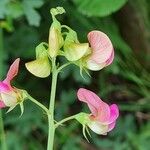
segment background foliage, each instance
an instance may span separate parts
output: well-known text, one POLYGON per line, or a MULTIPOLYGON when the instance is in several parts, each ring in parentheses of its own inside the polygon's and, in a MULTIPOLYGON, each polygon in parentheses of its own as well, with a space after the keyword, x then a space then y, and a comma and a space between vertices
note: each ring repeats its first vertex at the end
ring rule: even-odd
MULTIPOLYGON (((89 111, 77 101, 76 92, 79 87, 85 87, 98 93, 102 98, 108 102, 114 102, 120 105, 120 117, 117 124, 116 129, 107 136, 98 136, 92 133, 91 143, 87 143, 81 133, 81 127, 77 122, 73 121, 58 129, 56 133, 55 144, 55 149, 68 150, 96 150, 100 149, 105 150, 148 150, 150 146, 150 96, 149 92, 150 86, 149 62, 150 38, 150 8, 149 0, 137 0, 133 1, 121 0, 60 0, 0 0, 0 17, 1 37, 0 46, 4 45, 3 52, 0 59, 4 66, 0 68, 3 78, 9 65, 15 58, 20 57, 22 61, 18 78, 15 79, 14 85, 27 90, 36 98, 40 100, 43 104, 48 105, 50 82, 50 78, 42 79, 36 78, 26 71, 24 66, 25 62, 33 59, 36 45, 43 41, 47 41, 49 27, 51 23, 51 19, 49 11, 51 7, 62 6, 65 8, 67 13, 59 18, 63 24, 66 24, 76 30, 81 41, 87 41, 87 33, 92 30, 100 30, 108 34, 112 41, 115 49, 115 58, 114 62, 111 66, 104 69, 99 72, 91 72, 92 79, 88 77, 84 81, 79 74, 79 69, 74 66, 66 68, 59 77, 59 84, 57 90, 56 119, 58 120, 82 110, 89 111)), ((25 104, 25 111, 22 117, 19 119, 19 109, 17 109, 6 115, 3 109, 3 115, 5 124, 6 138, 9 149, 18 150, 45 150, 47 139, 47 117, 38 108, 27 101, 25 104)))

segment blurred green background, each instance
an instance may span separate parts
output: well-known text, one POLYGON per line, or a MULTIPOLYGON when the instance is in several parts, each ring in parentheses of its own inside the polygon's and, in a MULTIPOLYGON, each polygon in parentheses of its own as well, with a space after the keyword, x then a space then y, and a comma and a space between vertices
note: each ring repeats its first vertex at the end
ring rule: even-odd
MULTIPOLYGON (((48 106, 49 100, 50 82, 50 78, 41 79, 33 76, 25 69, 24 63, 31 60, 35 57, 35 47, 42 41, 47 41, 49 28, 52 21, 49 11, 51 7, 61 6, 65 8, 66 14, 58 17, 61 23, 71 27, 77 32, 81 42, 87 42, 87 33, 93 30, 100 30, 106 33, 112 41, 115 49, 115 59, 112 65, 98 72, 91 72, 92 79, 88 77, 84 81, 79 74, 79 68, 74 66, 70 66, 63 71, 59 77, 56 100, 56 120, 60 120, 70 115, 83 111, 88 111, 86 106, 77 101, 76 92, 80 87, 85 87, 94 91, 101 96, 102 99, 109 103, 118 103, 120 110, 120 116, 118 120, 116 128, 106 136, 99 136, 91 132, 92 136, 89 143, 83 138, 81 126, 76 121, 72 121, 61 127, 56 131, 55 142, 55 149, 58 150, 150 150, 150 74, 149 70, 150 66, 150 4, 149 0, 60 0, 0 0, 0 67, 1 79, 4 79, 9 66, 15 58, 20 57, 21 61, 20 71, 18 76, 13 83, 16 87, 25 89, 42 103, 48 106)), ((22 117, 19 118, 20 111, 18 107, 7 115, 5 110, 2 111, 4 120, 7 145, 9 150, 45 150, 47 141, 47 117, 41 110, 29 101, 25 101, 25 111, 22 117)))

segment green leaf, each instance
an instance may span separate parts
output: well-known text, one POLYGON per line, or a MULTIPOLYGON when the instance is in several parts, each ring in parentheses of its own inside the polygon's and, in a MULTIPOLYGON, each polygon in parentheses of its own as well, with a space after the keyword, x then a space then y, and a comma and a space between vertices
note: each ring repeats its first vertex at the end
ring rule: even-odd
POLYGON ((6 5, 8 2, 8 0, 0 0, 0 19, 3 19, 5 16, 5 14, 7 10, 6 9, 6 5))
POLYGON ((93 16, 102 17, 107 16, 120 9, 127 1, 128 0, 73 0, 76 5, 78 8, 79 12, 88 16, 93 16))
POLYGON ((39 14, 35 9, 36 8, 38 8, 42 6, 43 2, 43 0, 34 0, 30 1, 32 0, 28 1, 24 0, 23 3, 23 7, 24 13, 30 25, 37 26, 41 25, 40 24, 40 22, 41 18, 39 14))
POLYGON ((21 2, 15 1, 16 2, 11 2, 7 5, 5 9, 7 10, 6 13, 9 17, 10 16, 15 19, 21 17, 23 14, 23 10, 21 2))
POLYGON ((8 16, 12 18, 16 18, 15 19, 23 15, 22 3, 18 1, 3 0, 1 0, 0 3, 0 18, 4 19, 4 18, 8 16))
POLYGON ((44 3, 43 0, 29 0, 31 1, 28 0, 28 3, 27 0, 23 0, 26 1, 29 5, 30 3, 30 7, 31 6, 34 8, 40 8, 43 4, 44 3))

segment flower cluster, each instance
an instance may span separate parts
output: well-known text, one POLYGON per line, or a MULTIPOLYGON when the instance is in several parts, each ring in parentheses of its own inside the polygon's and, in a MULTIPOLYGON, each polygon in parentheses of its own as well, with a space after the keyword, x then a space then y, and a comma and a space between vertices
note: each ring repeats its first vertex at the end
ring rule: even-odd
POLYGON ((38 77, 42 77, 43 78, 49 76, 52 68, 51 59, 55 58, 58 56, 63 56, 70 62, 75 64, 79 66, 81 70, 88 70, 97 71, 111 64, 114 58, 114 50, 112 44, 110 40, 106 34, 100 31, 92 31, 88 33, 88 43, 80 43, 78 39, 77 33, 72 29, 69 27, 65 25, 61 25, 59 21, 56 19, 56 15, 64 13, 66 11, 61 7, 57 7, 56 9, 52 8, 51 11, 52 18, 53 22, 50 28, 49 32, 49 36, 48 43, 43 42, 37 46, 36 51, 36 59, 30 62, 26 63, 26 67, 30 73, 31 72, 34 75, 38 77), (64 27, 65 31, 63 29, 64 27))
MULTIPOLYGON (((57 79, 57 75, 64 66, 72 63, 78 66, 82 70, 88 70, 97 71, 111 64, 114 58, 114 50, 112 44, 110 40, 106 34, 100 31, 93 31, 89 32, 87 37, 89 42, 85 43, 81 43, 78 39, 77 33, 72 29, 66 25, 62 25, 56 18, 57 15, 66 12, 61 6, 56 8, 52 8, 50 12, 51 12, 52 18, 53 21, 49 31, 49 36, 48 43, 44 42, 40 43, 36 48, 36 58, 33 60, 25 64, 26 67, 29 72, 38 77, 44 78, 49 76, 52 71, 53 76, 52 79, 52 91, 54 88, 53 94, 51 97, 52 105, 49 106, 54 107, 55 96, 55 92, 56 88, 55 86, 57 79), (68 63, 61 65, 55 61, 58 56, 65 57, 68 63), (53 81, 53 77, 55 77, 55 81, 53 81)), ((83 133, 86 138, 85 129, 88 131, 88 127, 93 131, 98 134, 105 135, 115 127, 116 121, 119 115, 119 110, 116 104, 109 105, 101 100, 95 93, 86 89, 80 88, 77 93, 78 99, 83 102, 87 104, 91 112, 90 114, 84 113, 80 113, 75 115, 75 119, 79 121, 83 126, 83 133)), ((21 112, 23 112, 23 101, 27 98, 33 102, 38 105, 47 112, 48 118, 54 118, 54 116, 50 117, 48 115, 53 115, 54 108, 47 109, 45 106, 38 102, 33 98, 25 91, 17 88, 11 85, 11 82, 18 73, 20 59, 18 57, 11 66, 7 74, 6 79, 0 82, 0 108, 10 107, 8 111, 10 111, 18 104, 20 104, 21 112)), ((54 126, 54 120, 48 122, 51 123, 52 121, 52 129, 54 126)))

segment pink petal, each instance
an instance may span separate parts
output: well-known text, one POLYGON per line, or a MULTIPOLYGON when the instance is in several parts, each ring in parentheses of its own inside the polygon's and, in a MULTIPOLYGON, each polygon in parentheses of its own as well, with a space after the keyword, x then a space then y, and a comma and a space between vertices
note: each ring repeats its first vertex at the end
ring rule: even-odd
POLYGON ((107 35, 102 32, 98 31, 91 31, 88 35, 88 39, 92 49, 92 53, 90 58, 89 59, 89 60, 93 60, 99 64, 102 63, 106 62, 111 56, 113 49, 112 43, 111 42, 107 35))
POLYGON ((116 120, 119 116, 119 109, 117 105, 116 104, 112 104, 110 107, 110 114, 109 123, 111 123, 115 121, 116 121, 116 120))
POLYGON ((109 65, 113 62, 114 56, 114 51, 113 49, 111 56, 110 57, 106 62, 106 66, 105 67, 109 65))
POLYGON ((116 125, 116 121, 108 125, 108 132, 114 129, 115 125, 116 125))
POLYGON ((3 101, 0 100, 0 109, 6 107, 3 101))
POLYGON ((109 106, 105 103, 94 93, 93 92, 83 88, 80 88, 77 93, 78 99, 83 102, 87 103, 88 106, 91 111, 93 116, 95 116, 96 119, 97 117, 99 121, 104 122, 102 121, 107 121, 110 117, 110 110, 109 106))
POLYGON ((107 124, 108 121, 110 117, 110 109, 109 105, 103 102, 103 105, 102 103, 98 110, 98 112, 99 112, 97 117, 98 121, 102 123, 103 124, 107 124))
POLYGON ((80 88, 77 93, 78 99, 83 102, 87 103, 88 106, 94 116, 96 116, 98 114, 98 110, 97 107, 100 106, 100 105, 102 102, 98 96, 94 93, 90 91, 83 88, 80 88))
POLYGON ((6 84, 8 83, 0 82, 0 92, 7 92, 11 90, 10 86, 8 85, 6 84))
POLYGON ((10 81, 18 74, 19 66, 20 58, 17 58, 10 67, 8 72, 7 75, 6 80, 5 78, 4 82, 10 84, 10 81))

